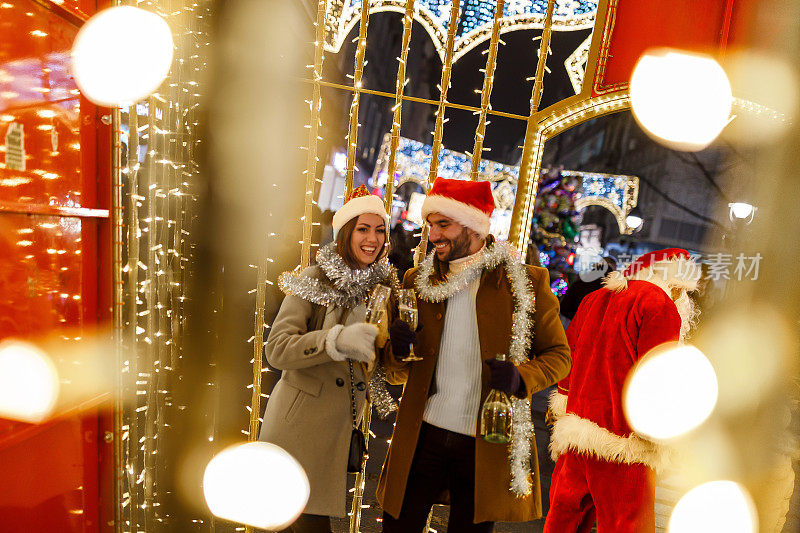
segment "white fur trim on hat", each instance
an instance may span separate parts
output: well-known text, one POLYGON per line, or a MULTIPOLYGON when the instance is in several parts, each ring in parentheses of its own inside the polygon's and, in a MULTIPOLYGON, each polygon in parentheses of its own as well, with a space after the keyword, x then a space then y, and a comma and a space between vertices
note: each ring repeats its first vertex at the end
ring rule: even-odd
POLYGON ((618 292, 626 289, 628 280, 639 280, 651 282, 670 294, 670 288, 680 288, 690 292, 696 290, 701 274, 700 265, 691 259, 687 259, 683 257, 677 257, 668 260, 658 261, 626 278, 618 271, 611 272, 605 279, 603 284, 606 289, 618 292))
POLYGON ((421 210, 421 214, 424 221, 430 213, 439 213, 477 232, 481 238, 485 238, 490 232, 490 217, 484 212, 477 208, 451 198, 439 195, 428 195, 424 201, 421 210))
POLYGON ((332 223, 334 238, 338 235, 339 230, 349 221, 363 214, 369 213, 378 215, 382 217, 387 227, 388 232, 389 217, 386 211, 383 201, 378 197, 374 195, 353 198, 347 202, 334 214, 332 223))

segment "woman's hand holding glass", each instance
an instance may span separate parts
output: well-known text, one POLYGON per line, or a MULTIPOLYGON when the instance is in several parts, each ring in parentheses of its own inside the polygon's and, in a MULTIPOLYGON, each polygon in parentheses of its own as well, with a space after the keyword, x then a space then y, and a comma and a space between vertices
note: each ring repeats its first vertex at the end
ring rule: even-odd
POLYGON ((366 305, 367 310, 364 322, 377 325, 381 319, 382 314, 385 314, 385 306, 391 293, 390 288, 384 285, 378 284, 373 288, 366 305))

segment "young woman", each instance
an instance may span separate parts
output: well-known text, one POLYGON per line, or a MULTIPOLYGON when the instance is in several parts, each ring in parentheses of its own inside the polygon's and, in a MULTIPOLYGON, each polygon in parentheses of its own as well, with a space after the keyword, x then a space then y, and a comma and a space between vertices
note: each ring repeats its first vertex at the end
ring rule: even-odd
POLYGON ((272 326, 265 350, 269 364, 283 372, 268 401, 259 440, 276 444, 292 454, 304 468, 310 483, 310 497, 303 515, 287 530, 296 533, 330 533, 330 516, 346 517, 347 463, 353 423, 353 402, 358 424, 363 413, 369 374, 375 364, 377 327, 364 322, 366 310, 364 301, 377 283, 389 284, 391 268, 387 258, 387 215, 382 201, 362 187, 357 189, 333 218, 335 241, 317 252, 317 264, 299 272, 284 273, 279 279, 279 287, 287 295, 272 326))

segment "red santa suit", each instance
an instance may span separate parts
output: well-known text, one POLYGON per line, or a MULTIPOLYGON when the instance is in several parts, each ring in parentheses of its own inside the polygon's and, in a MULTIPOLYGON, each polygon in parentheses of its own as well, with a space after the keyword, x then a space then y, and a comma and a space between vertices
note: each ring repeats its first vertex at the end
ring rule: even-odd
POLYGON ((691 268, 694 264, 685 250, 671 249, 646 254, 625 271, 624 275, 615 273, 606 280, 605 287, 590 294, 583 300, 566 333, 573 359, 572 369, 551 399, 551 410, 556 417, 550 447, 556 464, 550 491, 550 508, 544 529, 545 533, 589 532, 596 519, 599 533, 638 533, 654 531, 654 478, 663 456, 659 446, 634 433, 625 419, 622 402, 622 393, 626 378, 637 361, 658 345, 679 339, 681 332, 681 316, 670 294, 672 288, 694 290, 698 273, 691 268))

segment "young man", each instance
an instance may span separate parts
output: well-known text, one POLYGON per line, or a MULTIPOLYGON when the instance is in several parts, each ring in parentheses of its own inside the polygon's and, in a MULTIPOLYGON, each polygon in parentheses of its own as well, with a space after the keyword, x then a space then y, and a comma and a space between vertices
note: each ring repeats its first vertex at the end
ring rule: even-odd
POLYGON ((622 273, 614 272, 604 281, 604 288, 591 293, 584 298, 566 332, 574 361, 568 378, 561 381, 551 400, 551 411, 557 419, 552 432, 551 451, 554 459, 558 457, 550 489, 550 507, 544 533, 589 533, 596 519, 599 533, 652 533, 654 529, 654 472, 662 461, 660 447, 631 431, 623 413, 622 392, 626 378, 636 362, 657 346, 682 339, 695 323, 696 313, 693 301, 686 293, 696 288, 700 270, 684 249, 665 249, 643 255, 622 273))
POLYGON ((489 230, 494 203, 489 183, 437 178, 423 205, 422 214, 430 227, 429 239, 435 250, 419 267, 407 271, 402 285, 417 292, 420 328, 417 334, 399 319, 392 323, 386 358, 387 374, 391 382, 405 384, 391 444, 378 486, 378 498, 384 509, 383 533, 412 533, 422 531, 431 506, 445 496, 450 504, 448 531, 461 533, 491 532, 495 521, 529 521, 542 515, 535 443, 530 416, 530 396, 567 376, 571 362, 565 334, 558 317, 559 305, 550 288, 547 270, 522 264, 515 250, 508 244, 495 242, 489 230), (514 398, 513 426, 510 444, 492 444, 479 436, 480 408, 491 388, 504 391, 514 398), (402 364, 412 342, 421 361, 402 364), (500 352, 509 356, 507 362, 495 359, 500 352))

